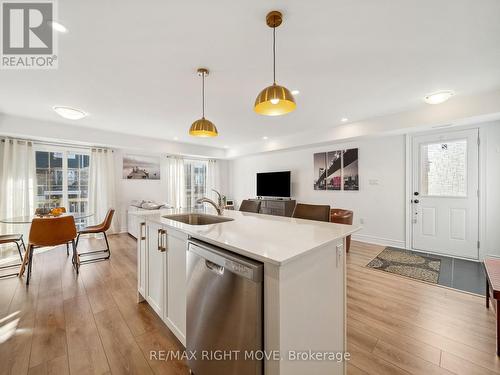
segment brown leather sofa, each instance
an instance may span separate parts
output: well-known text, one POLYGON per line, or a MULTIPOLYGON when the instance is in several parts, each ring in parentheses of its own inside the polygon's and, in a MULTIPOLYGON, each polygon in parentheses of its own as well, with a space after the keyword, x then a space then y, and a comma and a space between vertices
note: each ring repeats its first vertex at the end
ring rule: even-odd
MULTIPOLYGON (((341 224, 343 224, 352 225, 353 221, 353 211, 342 209, 334 209, 336 208, 330 210, 330 222, 341 224)), ((349 235, 346 239, 346 252, 349 252, 351 240, 351 236, 349 235)))

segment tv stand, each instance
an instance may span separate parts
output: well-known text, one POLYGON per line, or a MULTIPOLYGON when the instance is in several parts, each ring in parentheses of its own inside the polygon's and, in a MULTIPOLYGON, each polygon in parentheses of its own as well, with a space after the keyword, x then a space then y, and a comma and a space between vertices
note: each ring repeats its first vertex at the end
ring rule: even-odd
POLYGON ((279 198, 266 198, 262 197, 257 199, 250 199, 253 201, 257 201, 261 202, 260 212, 258 213, 278 216, 282 216, 291 217, 293 213, 296 204, 295 200, 279 198))

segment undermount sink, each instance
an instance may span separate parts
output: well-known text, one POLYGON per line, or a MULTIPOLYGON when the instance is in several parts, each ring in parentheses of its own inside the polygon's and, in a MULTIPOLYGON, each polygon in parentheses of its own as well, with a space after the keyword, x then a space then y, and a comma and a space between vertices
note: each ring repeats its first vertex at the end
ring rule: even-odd
POLYGON ((180 222, 191 225, 206 225, 220 223, 235 220, 227 217, 203 214, 199 214, 193 213, 195 214, 180 214, 164 215, 163 218, 180 222))

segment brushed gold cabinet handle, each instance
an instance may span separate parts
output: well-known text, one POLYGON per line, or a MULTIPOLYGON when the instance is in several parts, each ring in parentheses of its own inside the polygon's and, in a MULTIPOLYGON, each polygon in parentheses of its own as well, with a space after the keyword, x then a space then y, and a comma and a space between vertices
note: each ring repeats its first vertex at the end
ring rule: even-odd
POLYGON ((158 233, 157 244, 158 246, 157 250, 160 251, 161 251, 162 247, 161 246, 162 235, 161 237, 162 229, 158 229, 158 233))
POLYGON ((140 229, 140 240, 146 240, 146 224, 144 221, 142 224, 141 222, 140 229), (144 227, 144 232, 143 230, 144 227))

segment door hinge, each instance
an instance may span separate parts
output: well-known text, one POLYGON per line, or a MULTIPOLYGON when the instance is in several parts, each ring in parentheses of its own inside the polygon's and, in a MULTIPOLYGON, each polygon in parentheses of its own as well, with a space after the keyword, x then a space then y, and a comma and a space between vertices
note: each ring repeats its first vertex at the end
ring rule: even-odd
POLYGON ((480 249, 480 241, 477 241, 477 248, 480 249))
POLYGON ((478 147, 480 144, 480 139, 478 136, 477 141, 478 147))

